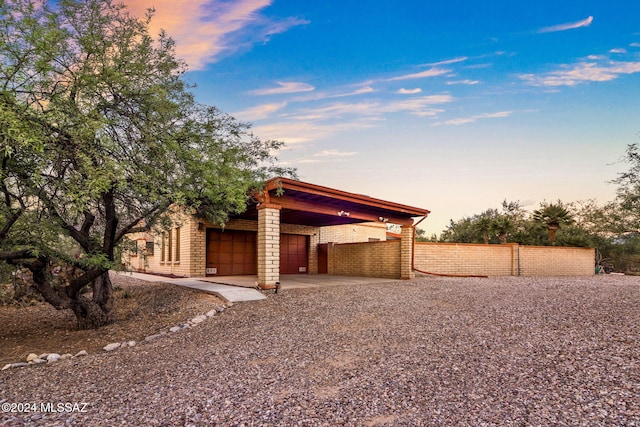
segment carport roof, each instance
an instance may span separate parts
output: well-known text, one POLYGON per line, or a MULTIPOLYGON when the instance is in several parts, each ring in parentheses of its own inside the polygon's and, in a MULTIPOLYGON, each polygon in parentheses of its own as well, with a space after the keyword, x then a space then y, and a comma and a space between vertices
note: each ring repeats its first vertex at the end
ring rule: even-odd
POLYGON ((323 226, 367 222, 386 222, 403 225, 412 225, 414 217, 425 217, 431 212, 426 209, 414 207, 322 186, 285 178, 280 177, 271 179, 267 182, 263 191, 258 197, 259 201, 249 206, 246 212, 238 217, 245 219, 257 219, 257 211, 263 203, 280 209, 282 223, 316 226, 323 226))

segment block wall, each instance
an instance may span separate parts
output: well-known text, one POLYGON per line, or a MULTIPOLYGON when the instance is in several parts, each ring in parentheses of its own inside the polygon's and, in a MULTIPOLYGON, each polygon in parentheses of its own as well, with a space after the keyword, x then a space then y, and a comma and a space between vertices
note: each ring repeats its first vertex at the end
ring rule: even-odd
POLYGON ((401 243, 398 239, 391 241, 369 242, 340 244, 329 244, 328 249, 328 274, 350 276, 376 277, 398 279, 401 277, 401 243))
POLYGON ((447 274, 502 276, 587 276, 594 275, 595 249, 589 248, 530 246, 520 246, 516 244, 496 245, 418 242, 415 246, 415 252, 414 265, 416 269, 432 273, 447 274))
POLYGON ((576 276, 593 275, 595 272, 595 250, 590 248, 565 247, 525 246, 520 246, 520 270, 522 276, 576 276))
POLYGON ((499 276, 508 276, 514 274, 514 269, 512 255, 513 245, 494 245, 418 242, 415 245, 414 265, 416 269, 428 272, 442 274, 480 275, 499 276))
POLYGON ((328 243, 333 242, 344 243, 367 242, 371 239, 375 239, 382 241, 386 241, 386 225, 383 223, 364 223, 360 224, 349 224, 323 227, 319 228, 318 237, 318 243, 328 243))

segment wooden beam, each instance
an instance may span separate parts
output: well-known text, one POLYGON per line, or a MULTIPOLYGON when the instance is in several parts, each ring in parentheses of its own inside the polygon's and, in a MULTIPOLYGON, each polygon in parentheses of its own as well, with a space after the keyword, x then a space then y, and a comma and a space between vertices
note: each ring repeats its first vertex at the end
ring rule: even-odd
MULTIPOLYGON (((336 216, 369 222, 382 222, 379 215, 359 210, 350 209, 349 211, 341 214, 339 208, 320 205, 316 203, 305 202, 290 198, 284 197, 271 197, 271 203, 280 205, 282 208, 331 216, 336 216)), ((411 218, 392 216, 385 216, 386 222, 402 225, 413 225, 413 219, 411 218)))

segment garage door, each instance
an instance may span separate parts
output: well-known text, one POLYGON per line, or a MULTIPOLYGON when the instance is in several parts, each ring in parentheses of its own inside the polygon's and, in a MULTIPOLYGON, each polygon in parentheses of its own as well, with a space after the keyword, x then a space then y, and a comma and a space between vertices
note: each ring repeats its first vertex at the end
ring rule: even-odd
POLYGON ((257 274, 257 257, 256 232, 232 230, 207 230, 207 255, 206 270, 207 276, 214 275, 253 275, 257 274))
POLYGON ((302 235, 281 234, 280 241, 280 274, 291 274, 308 273, 308 236, 302 235))

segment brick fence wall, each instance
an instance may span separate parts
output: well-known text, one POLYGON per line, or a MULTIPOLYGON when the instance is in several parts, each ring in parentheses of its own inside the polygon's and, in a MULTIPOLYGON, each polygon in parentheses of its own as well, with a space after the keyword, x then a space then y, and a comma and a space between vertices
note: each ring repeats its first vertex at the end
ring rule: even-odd
POLYGON ((521 246, 517 244, 497 245, 442 243, 421 242, 415 244, 415 252, 414 265, 416 269, 439 274, 450 274, 504 276, 588 276, 594 274, 595 256, 595 249, 589 248, 539 246, 521 246))
POLYGON ((340 244, 328 244, 328 274, 336 275, 390 278, 396 279, 401 277, 401 242, 398 240, 389 241, 354 243, 340 244))

